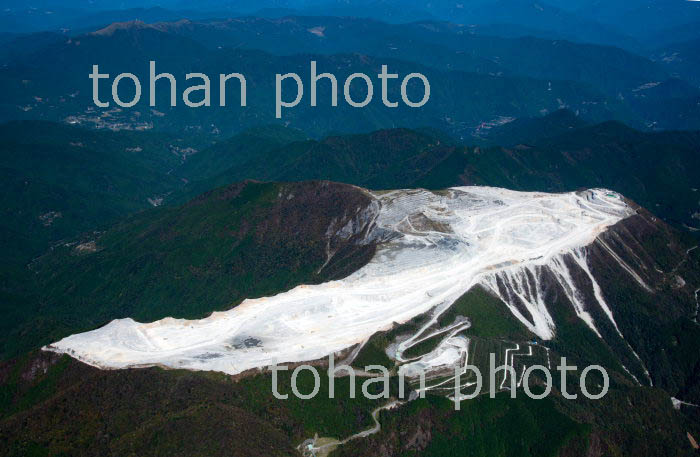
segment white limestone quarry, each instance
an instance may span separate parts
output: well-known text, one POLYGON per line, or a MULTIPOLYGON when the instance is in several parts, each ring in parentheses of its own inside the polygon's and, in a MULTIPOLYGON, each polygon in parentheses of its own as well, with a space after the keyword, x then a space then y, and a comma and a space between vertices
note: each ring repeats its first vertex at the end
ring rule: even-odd
MULTIPOLYGON (((608 227, 635 212, 616 193, 600 189, 562 194, 528 193, 485 187, 459 187, 437 193, 421 190, 400 190, 372 195, 378 203, 369 239, 383 240, 370 263, 346 278, 317 285, 303 285, 272 297, 246 300, 236 308, 200 320, 164 319, 151 323, 138 323, 130 319, 115 320, 100 329, 70 336, 44 348, 56 352, 65 353, 100 368, 119 368, 156 365, 197 370, 214 370, 232 374, 272 364, 315 360, 365 341, 375 332, 391 328, 394 323, 403 323, 431 309, 445 309, 474 285, 482 284, 498 293, 497 278, 511 282, 510 292, 520 295, 530 315, 524 315, 504 297, 513 314, 543 340, 551 339, 556 331, 551 315, 538 289, 537 280, 523 281, 523 272, 550 266, 565 285, 577 314, 597 333, 595 323, 580 301, 561 258, 566 253, 577 253, 576 261, 585 266, 586 261, 579 249, 589 244, 608 227)), ((465 342, 457 339, 450 328, 446 354, 433 354, 434 363, 442 364, 463 354, 465 342)), ((612 312, 602 300, 600 304, 614 324, 612 312)))

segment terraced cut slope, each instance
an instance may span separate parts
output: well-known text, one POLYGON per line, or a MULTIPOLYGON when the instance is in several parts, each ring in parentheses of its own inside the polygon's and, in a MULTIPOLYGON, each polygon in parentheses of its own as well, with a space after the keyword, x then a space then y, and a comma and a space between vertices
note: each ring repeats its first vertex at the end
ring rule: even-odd
MULTIPOLYGON (((328 229, 351 238, 360 227, 365 236, 357 243, 380 244, 371 261, 348 277, 315 285, 303 285, 272 297, 246 300, 237 307, 200 320, 164 319, 143 325, 131 319, 118 319, 99 329, 70 336, 45 348, 52 351, 66 353, 86 363, 104 368, 121 368, 156 365, 197 370, 213 370, 232 374, 277 363, 315 360, 365 341, 372 335, 434 309, 433 320, 476 284, 481 284, 499 294, 515 317, 542 339, 551 339, 557 331, 544 301, 539 299, 537 270, 548 266, 569 289, 577 315, 594 330, 597 324, 583 303, 577 302, 576 285, 567 279, 568 269, 561 256, 574 254, 577 263, 586 271, 586 258, 581 249, 594 241, 606 228, 635 213, 618 194, 600 189, 561 194, 529 193, 486 187, 461 187, 435 193, 423 190, 400 190, 370 195, 372 201, 341 226, 328 229)), ((456 341, 442 341, 443 355, 437 359, 440 365, 453 365, 462 354, 456 341)), ((607 319, 614 323, 612 312, 599 300, 607 319)))

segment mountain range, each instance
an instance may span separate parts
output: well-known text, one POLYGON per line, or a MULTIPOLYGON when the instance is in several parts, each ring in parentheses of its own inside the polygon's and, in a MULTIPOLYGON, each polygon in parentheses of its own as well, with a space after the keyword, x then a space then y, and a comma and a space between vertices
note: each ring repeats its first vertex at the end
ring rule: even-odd
MULTIPOLYGON (((440 434, 471 417, 504 407, 510 415, 484 426, 484 446, 497 445, 487 438, 516 418, 531 417, 541 430, 565 422, 569 431, 541 451, 547 453, 575 452, 595 442, 608 452, 650 452, 670 445, 676 448, 683 430, 694 430, 694 407, 683 407, 683 416, 671 416, 651 439, 641 439, 646 426, 642 417, 615 418, 621 402, 644 402, 646 411, 658 415, 671 414, 669 394, 693 404, 697 399, 693 294, 698 272, 694 237, 675 216, 678 191, 693 195, 698 135, 691 132, 642 133, 616 123, 589 125, 566 111, 490 131, 489 142, 503 139, 506 146, 465 147, 436 131, 399 129, 311 140, 298 131, 280 127, 256 128, 182 158, 163 146, 163 137, 146 132, 106 133, 53 124, 24 122, 5 125, 7 142, 3 149, 8 161, 19 147, 41 153, 44 144, 81 139, 82 146, 68 144, 62 148, 116 157, 131 153, 130 161, 118 160, 130 170, 151 170, 158 178, 143 177, 144 194, 120 194, 114 186, 115 197, 136 199, 124 214, 153 206, 146 197, 157 189, 166 194, 160 207, 142 211, 112 225, 108 218, 66 226, 62 240, 18 272, 34 255, 24 255, 4 276, 6 355, 19 354, 74 333, 97 328, 114 318, 131 317, 147 321, 167 316, 199 318, 216 309, 226 310, 244 298, 267 296, 301 283, 312 284, 345 277, 371 260, 378 244, 356 244, 363 230, 334 238, 328 227, 342 227, 356 205, 367 205, 367 198, 358 187, 306 180, 323 176, 380 189, 423 186, 435 189, 464 184, 484 184, 531 190, 570 191, 589 185, 609 187, 651 207, 677 228, 673 228, 642 209, 607 232, 589 248, 587 262, 613 311, 624 341, 611 328, 601 327, 602 340, 582 323, 572 324, 572 306, 553 269, 538 274, 558 330, 549 350, 571 359, 600 362, 616 373, 613 393, 605 404, 572 405, 557 399, 538 405, 520 401, 506 405, 473 403, 468 416, 446 414, 438 399, 431 397, 396 416, 381 413, 382 433, 339 448, 339 452, 363 452, 379 440, 391 455, 405 448, 406 433, 416 433, 422 438, 408 447, 426 454, 458 451, 440 434), (211 189, 246 177, 300 183, 268 184, 253 181, 211 189), (669 171, 676 175, 688 173, 687 181, 663 182, 669 171), (148 164, 139 159, 135 147, 150 151, 148 164), (36 131, 38 126, 45 135, 28 140, 24 131, 36 131), (661 162, 643 169, 656 156, 661 162), (329 245, 335 253, 328 264, 329 245), (611 167, 612 158, 623 163, 611 167)), ((179 372, 129 371, 115 377, 55 356, 32 352, 4 366, 3 429, 11 451, 22 453, 34 448, 77 453, 78 442, 29 439, 14 427, 28 420, 35 436, 46 436, 46 414, 58 421, 65 414, 82 414, 93 408, 70 398, 75 389, 106 391, 97 423, 121 438, 104 441, 114 449, 140 448, 145 455, 162 448, 153 434, 169 433, 171 444, 181 432, 170 427, 169 413, 204 428, 203 408, 214 408, 214 417, 243 419, 250 392, 264 390, 270 378, 263 375, 236 384, 237 401, 221 395, 229 380, 179 372), (113 422, 105 413, 126 414, 118 400, 124 382, 141 392, 136 397, 157 406, 139 419, 152 425, 143 433, 113 422), (150 397, 152 381, 177 397, 180 383, 186 382, 199 392, 191 409, 150 397), (67 409, 55 409, 66 401, 73 405, 67 409)), ((276 440, 269 453, 282 452, 306 436, 325 430, 332 436, 347 436, 371 423, 372 404, 345 406, 357 412, 356 421, 329 426, 327 404, 319 404, 320 417, 311 420, 300 405, 279 411, 266 399, 254 413, 264 421, 255 427, 276 440), (280 416, 297 427, 279 430, 280 416)), ((526 344, 536 337, 511 315, 501 300, 477 288, 456 301, 453 313, 470 315, 473 325, 464 335, 502 352, 512 341, 526 344)), ((420 324, 407 324, 371 340, 357 355, 358 366, 372 361, 394 365, 382 355, 387 342, 420 324)), ((15 174, 25 169, 40 183, 42 169, 27 161, 15 163, 15 174)), ((78 421, 61 433, 86 433, 92 421, 78 421)), ((99 198, 92 204, 97 212, 115 207, 112 200, 99 198)), ((81 163, 81 154, 60 156, 62 167, 81 163)), ((69 178, 61 184, 73 196, 79 181, 69 178)), ((570 273, 582 291, 589 287, 579 273, 570 273)), ((37 229, 53 230, 40 222, 43 209, 36 211, 37 229)), ((66 200, 62 212, 84 205, 66 200)), ((120 167, 115 165, 104 176, 119 176, 120 167)), ((429 352, 437 342, 411 350, 429 352)), ((531 443, 543 443, 536 433, 529 433, 531 443)), ((9 187, 4 194, 12 201, 14 191, 9 187)), ((31 192, 25 199, 43 202, 31 192)), ((236 432, 221 439, 236 440, 236 432)), ((44 250, 37 242, 32 253, 44 250)))
MULTIPOLYGON (((602 234, 586 250, 585 271, 570 257, 563 257, 573 283, 564 282, 555 263, 533 272, 554 323, 557 336, 541 343, 508 309, 525 305, 475 287, 458 299, 436 325, 448 325, 456 316, 470 315, 470 325, 462 335, 479 346, 470 356, 480 366, 489 348, 509 360, 507 348, 530 347, 532 361, 527 357, 510 360, 520 373, 522 363, 555 363, 561 355, 578 364, 601 363, 611 372, 611 393, 601 402, 570 403, 556 396, 544 402, 481 399, 464 406, 467 412, 456 415, 440 395, 413 402, 393 413, 381 413, 381 433, 340 447, 340 453, 375 453, 370 448, 378 446, 391 456, 407 450, 427 455, 463 452, 449 437, 459 427, 478 424, 480 441, 467 447, 475 456, 498 444, 506 456, 525 445, 547 455, 567 454, 584 455, 592 446, 606 453, 657 453, 669 448, 690 455, 683 433, 697 434, 694 406, 682 407, 683 414, 673 413, 670 395, 689 403, 697 401, 697 325, 693 320, 693 285, 700 280, 696 251, 684 236, 639 207, 634 214, 602 234), (612 326, 592 297, 591 281, 598 285, 615 318, 612 326), (598 336, 575 311, 579 299, 596 322, 598 336), (497 438, 514 424, 519 443, 497 438), (620 415, 625 405, 634 405, 641 415, 620 415), (650 429, 647 414, 667 418, 650 429), (572 285, 580 290, 580 299, 566 289, 572 285)), ((249 297, 286 289, 296 283, 323 281, 326 275, 342 278, 366 264, 379 246, 356 242, 365 237, 366 226, 337 221, 369 203, 363 189, 319 181, 290 184, 245 183, 217 189, 178 207, 151 210, 120 224, 93 239, 61 246, 33 264, 43 295, 39 321, 35 318, 17 336, 35 342, 98 326, 114 316, 141 316, 148 320, 166 315, 195 317, 211 309, 216 297, 192 295, 208 290, 226 300, 237 295, 230 285, 249 297), (335 253, 331 265, 324 261, 330 245, 335 253)), ((230 427, 206 448, 210 456, 231 451, 219 446, 242 439, 241 433, 254 433, 250 451, 289 456, 295 444, 315 433, 342 438, 368 427, 377 402, 347 399, 347 378, 342 378, 340 403, 316 400, 313 408, 298 399, 280 406, 270 397, 268 373, 239 378, 156 368, 104 372, 48 353, 31 352, 4 365, 2 436, 10 455, 31 452, 136 452, 149 456, 176 445, 181 453, 194 447, 181 441, 185 426, 188 436, 204 438, 211 420, 244 422, 253 428, 230 427), (91 443, 88 449, 75 436, 87 436, 91 443), (105 437, 98 445, 91 444, 95 433, 105 437)), ((395 361, 386 358, 385 347, 399 336, 424 330, 430 312, 371 339, 356 355, 356 364, 381 363, 394 370, 395 361)), ((445 343, 442 337, 408 348, 427 359, 445 343)), ((288 378, 282 377, 282 390, 288 389, 288 378)))
MULTIPOLYGON (((700 433, 700 242, 700 88, 697 76, 700 4, 686 1, 508 0, 293 0, 221 2, 70 0, 7 1, 0 13, 0 247, 0 456, 476 456, 589 457, 643 455, 697 456, 700 433), (310 106, 307 90, 299 104, 275 118, 275 73, 297 72, 307 85, 311 60, 342 82, 353 72, 366 72, 375 82, 375 100, 366 107, 330 106, 330 84, 319 81, 318 106, 310 106), (212 101, 218 101, 218 73, 241 72, 247 77, 247 107, 239 107, 238 91, 229 91, 226 107, 187 108, 180 98, 189 72, 203 72, 213 79, 212 101), (400 76, 419 71, 431 82, 431 98, 423 108, 384 107, 378 96, 381 65, 400 76), (99 96, 112 104, 104 109, 94 105, 89 72, 96 63, 102 73, 132 72, 143 84, 142 101, 132 108, 116 106, 103 79, 99 96), (514 369, 497 380, 497 393, 460 401, 453 384, 468 393, 477 381, 467 363, 488 376, 490 356, 514 369), (564 359, 576 368, 541 401, 524 396, 525 377, 536 394, 549 382, 536 366, 555 370, 564 359), (171 107, 166 81, 159 81, 155 107, 148 104, 148 62, 177 78, 177 106, 171 107), (388 396, 352 395, 380 366, 389 371, 388 396), (319 395, 303 401, 293 391, 311 392, 316 380, 308 368, 292 374, 303 363, 320 371, 319 395), (328 356, 357 370, 357 377, 330 371, 328 356), (581 395, 605 387, 610 389, 599 401, 581 395), (288 400, 277 400, 270 389, 274 378, 288 400), (274 362, 290 367, 274 376, 267 367, 274 362)), ((392 80, 387 98, 400 100, 399 82, 392 80)))
POLYGON ((468 2, 438 1, 408 1, 366 0, 350 2, 338 1, 261 1, 239 2, 233 5, 217 0, 200 3, 196 9, 186 2, 179 1, 157 2, 66 2, 56 6, 52 1, 34 2, 31 8, 20 2, 9 2, 0 18, 4 31, 21 32, 66 28, 73 29, 117 22, 126 17, 156 21, 184 18, 192 19, 246 15, 261 17, 277 17, 293 15, 310 15, 372 18, 394 23, 403 23, 424 20, 449 20, 453 22, 480 26, 523 35, 549 36, 577 41, 641 48, 651 45, 660 38, 666 39, 692 27, 700 18, 697 6, 691 2, 681 1, 647 0, 631 4, 621 1, 602 2, 550 0, 546 2, 523 0, 483 0, 468 2))
MULTIPOLYGON (((122 23, 77 36, 44 33, 13 38, 1 45, 5 63, 0 76, 8 92, 0 109, 0 118, 64 120, 86 126, 117 129, 153 129, 173 132, 185 129, 202 133, 230 135, 248 127, 274 122, 274 74, 295 71, 307 80, 309 61, 317 60, 319 71, 332 71, 341 82, 349 74, 348 67, 371 75, 379 72, 382 63, 401 75, 419 70, 429 78, 433 91, 429 103, 419 113, 404 107, 389 110, 376 100, 358 114, 350 107, 310 106, 304 102, 292 110, 287 110, 282 121, 318 137, 334 131, 353 133, 393 127, 435 127, 466 139, 483 127, 511 118, 533 117, 562 108, 573 110, 589 121, 617 120, 645 129, 698 128, 700 120, 695 114, 700 88, 671 76, 686 77, 673 68, 617 48, 530 37, 502 38, 470 34, 468 28, 444 23, 426 22, 404 25, 389 25, 366 19, 345 20, 327 17, 293 17, 281 19, 249 18, 148 24, 141 22, 122 23), (193 110, 182 105, 170 107, 166 91, 158 91, 156 108, 149 108, 146 95, 133 110, 96 109, 92 102, 92 86, 85 73, 98 63, 102 72, 114 75, 129 70, 146 83, 149 59, 157 61, 157 70, 171 72, 182 81, 186 72, 196 71, 215 76, 221 73, 242 72, 249 81, 248 107, 239 108, 234 97, 226 108, 210 107, 193 110), (68 69, 55 75, 50 69, 57 67, 68 69)), ((327 88, 321 84, 319 100, 328 99, 327 88)), ((398 86, 390 86, 389 97, 398 96, 398 86)))

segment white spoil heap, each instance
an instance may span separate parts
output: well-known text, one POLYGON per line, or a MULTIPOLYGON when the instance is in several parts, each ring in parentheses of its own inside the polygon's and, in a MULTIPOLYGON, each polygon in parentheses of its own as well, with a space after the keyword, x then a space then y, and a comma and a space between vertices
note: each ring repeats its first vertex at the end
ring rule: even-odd
MULTIPOLYGON (((599 189, 576 193, 555 194, 518 192, 488 187, 460 187, 437 193, 420 190, 401 190, 373 195, 380 204, 373 230, 379 239, 391 239, 382 243, 369 263, 345 279, 314 285, 302 285, 276 296, 247 300, 229 311, 217 312, 202 320, 164 319, 151 323, 138 323, 131 319, 116 320, 99 329, 70 336, 45 348, 72 356, 97 367, 116 368, 156 365, 197 370, 214 370, 232 374, 271 364, 314 360, 364 341, 376 332, 407 321, 437 306, 450 304, 478 282, 496 292, 496 277, 513 281, 512 293, 518 293, 517 278, 523 271, 549 265, 566 282, 566 270, 558 259, 561 255, 578 252, 576 260, 586 265, 579 249, 589 244, 608 227, 633 213, 618 194, 599 189)), ((535 292, 521 293, 531 318, 524 316, 514 306, 508 305, 514 315, 542 339, 551 339, 555 333, 554 324, 545 304, 535 292)), ((595 330, 591 316, 578 306, 574 295, 574 305, 579 316, 595 330)))

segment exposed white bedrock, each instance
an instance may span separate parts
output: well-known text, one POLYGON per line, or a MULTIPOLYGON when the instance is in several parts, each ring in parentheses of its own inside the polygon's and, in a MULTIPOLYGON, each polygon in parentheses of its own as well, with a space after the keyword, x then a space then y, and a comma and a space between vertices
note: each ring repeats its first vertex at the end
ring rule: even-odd
MULTIPOLYGON (((487 286, 497 272, 505 276, 549 263, 562 272, 562 266, 552 261, 555 257, 590 244, 606 228, 633 213, 618 194, 599 189, 576 193, 554 194, 517 192, 489 187, 460 187, 437 193, 420 190, 402 190, 372 195, 378 201, 375 224, 369 238, 384 240, 369 263, 345 279, 317 285, 303 285, 272 297, 246 300, 235 308, 200 320, 164 319, 151 323, 138 323, 130 319, 116 320, 97 330, 70 336, 44 349, 66 353, 89 364, 104 368, 119 368, 154 365, 201 370, 214 370, 232 374, 271 364, 314 360, 364 341, 376 332, 406 321, 437 306, 450 304, 478 282, 487 286)), ((516 315, 544 340, 556 333, 545 303, 533 300, 532 321, 516 315)), ((574 302, 578 315, 595 328, 590 316, 574 302)))

